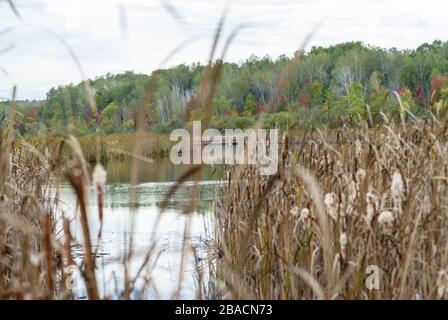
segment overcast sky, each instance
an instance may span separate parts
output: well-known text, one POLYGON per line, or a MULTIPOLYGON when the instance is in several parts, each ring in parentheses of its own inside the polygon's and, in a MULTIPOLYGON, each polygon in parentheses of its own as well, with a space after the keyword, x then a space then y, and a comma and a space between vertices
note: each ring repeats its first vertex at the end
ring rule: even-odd
POLYGON ((172 0, 168 2, 159 0, 15 0, 16 5, 21 17, 20 21, 14 14, 6 0, 0 0, 0 97, 9 98, 13 83, 18 85, 18 99, 42 99, 51 87, 81 81, 83 77, 64 42, 74 50, 84 71, 84 77, 93 78, 109 72, 114 73, 130 70, 137 72, 148 73, 161 66, 167 67, 180 63, 205 62, 208 57, 216 25, 226 5, 229 9, 225 30, 225 36, 241 23, 243 27, 227 53, 226 60, 240 62, 253 54, 260 56, 269 55, 275 58, 282 54, 291 55, 302 45, 309 34, 313 34, 306 48, 316 45, 324 46, 341 42, 359 40, 369 44, 384 47, 413 48, 422 43, 438 39, 448 41, 448 29, 446 23, 448 4, 447 0, 363 0, 242 0, 236 1, 208 0, 172 0), (179 46, 183 48, 173 57, 165 62, 167 55, 179 46))

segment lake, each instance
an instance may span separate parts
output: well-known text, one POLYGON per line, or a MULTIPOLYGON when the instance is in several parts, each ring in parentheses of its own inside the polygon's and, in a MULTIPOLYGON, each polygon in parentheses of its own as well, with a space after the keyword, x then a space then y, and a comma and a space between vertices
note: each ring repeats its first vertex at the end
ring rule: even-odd
MULTIPOLYGON (((151 286, 143 294, 146 299, 170 299, 178 287, 179 279, 184 229, 187 221, 191 222, 187 238, 200 257, 207 254, 206 240, 211 237, 211 214, 216 191, 220 184, 219 174, 213 167, 205 167, 197 184, 197 201, 193 214, 189 215, 185 212, 192 196, 192 192, 195 181, 191 179, 179 188, 162 215, 157 229, 153 230, 155 222, 161 211, 161 204, 169 189, 188 167, 184 165, 174 166, 168 158, 156 159, 153 164, 139 162, 139 180, 136 192, 136 204, 131 208, 129 204, 129 196, 131 160, 109 162, 105 167, 108 173, 108 180, 104 193, 104 220, 101 237, 98 242, 99 223, 96 190, 92 187, 88 187, 88 217, 93 247, 97 249, 97 279, 101 293, 114 298, 120 297, 124 281, 124 258, 127 254, 131 237, 133 242, 133 257, 129 267, 129 273, 134 276, 142 263, 143 258, 155 239, 157 243, 157 250, 160 254, 154 267, 156 254, 151 257, 146 271, 151 277, 151 286), (134 218, 134 228, 130 226, 134 218)), ((190 250, 184 265, 183 282, 180 298, 191 299, 195 298, 195 266, 193 255, 190 250)), ((61 211, 71 218, 76 210, 76 197, 70 186, 64 185, 61 189, 61 211)), ((82 234, 79 221, 75 218, 71 224, 71 230, 78 243, 82 243, 82 234)), ((76 298, 84 298, 86 295, 84 286, 78 275, 74 284, 76 298)), ((74 247, 75 260, 79 265, 82 261, 82 245, 74 247)))

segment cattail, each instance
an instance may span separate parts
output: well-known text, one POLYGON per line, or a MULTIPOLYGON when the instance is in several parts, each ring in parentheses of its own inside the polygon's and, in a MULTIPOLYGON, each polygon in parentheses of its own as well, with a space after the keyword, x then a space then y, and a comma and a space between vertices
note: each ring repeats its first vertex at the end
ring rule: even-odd
POLYGON ((335 222, 337 219, 338 212, 337 214, 336 196, 335 193, 326 193, 324 197, 324 203, 327 209, 327 213, 335 222))
POLYGON ((393 204, 394 210, 397 214, 401 214, 402 210, 402 203, 404 191, 404 186, 401 174, 398 170, 396 171, 395 171, 392 177, 391 186, 391 193, 393 204))
POLYGON ((96 187, 97 191, 98 207, 98 211, 100 224, 104 223, 103 222, 103 191, 106 183, 107 177, 107 172, 103 167, 102 165, 98 163, 95 167, 93 174, 93 182, 96 187))
POLYGON ((33 267, 39 267, 42 259, 42 253, 39 254, 31 253, 29 255, 29 261, 33 267))
POLYGON ((448 293, 448 273, 446 268, 445 270, 441 270, 439 271, 437 280, 436 284, 437 288, 437 292, 438 298, 443 299, 447 297, 448 293))
POLYGON ((230 188, 230 186, 232 179, 232 172, 230 170, 227 172, 227 177, 228 185, 230 188))
POLYGON ((404 186, 401 174, 397 169, 392 176, 391 189, 391 194, 393 198, 401 199, 401 198, 403 195, 404 190, 404 186))
POLYGON ((285 162, 288 154, 289 146, 289 139, 287 134, 285 133, 284 132, 283 139, 283 143, 282 154, 283 166, 285 162))
POLYGON ((299 212, 299 208, 296 206, 295 206, 290 210, 290 214, 295 217, 298 216, 299 212))
POLYGON ((84 275, 85 283, 89 299, 95 300, 99 299, 98 291, 95 272, 95 262, 92 250, 91 240, 87 215, 86 197, 84 187, 83 171, 79 163, 74 167, 72 172, 68 174, 68 178, 77 195, 77 200, 80 212, 80 218, 82 233, 83 233, 84 255, 85 270, 84 275))
POLYGON ((299 221, 300 221, 307 227, 309 227, 309 209, 307 208, 302 208, 301 212, 300 213, 299 221))
POLYGON ((358 192, 357 189, 357 184, 351 179, 350 179, 348 184, 348 188, 349 202, 353 202, 356 200, 358 192))
POLYGON ((71 249, 72 236, 70 230, 70 223, 68 219, 64 217, 63 222, 64 242, 64 251, 65 257, 67 261, 67 265, 69 266, 74 264, 71 249))
POLYGON ((355 143, 355 152, 356 158, 360 159, 359 158, 361 157, 362 149, 362 145, 360 141, 358 140, 356 140, 355 143))
POLYGON ((375 214, 375 212, 377 205, 377 197, 371 192, 367 192, 366 197, 366 220, 369 226, 375 214))
POLYGON ((52 226, 51 215, 49 214, 45 214, 42 225, 42 242, 44 257, 44 261, 45 265, 44 265, 46 272, 46 278, 48 287, 51 295, 53 295, 53 291, 55 286, 55 281, 53 275, 53 261, 51 239, 52 226))
POLYGON ((333 193, 328 193, 324 195, 324 204, 328 207, 330 207, 334 205, 335 201, 335 194, 333 193))
POLYGON ((395 219, 393 214, 391 211, 387 211, 388 210, 381 212, 381 213, 378 218, 378 223, 382 226, 388 226, 392 225, 395 219))
POLYGON ((360 168, 356 173, 356 180, 358 185, 362 183, 364 180, 366 176, 366 171, 364 169, 360 168))
POLYGON ((95 167, 92 175, 93 177, 93 184, 98 187, 104 188, 107 180, 107 172, 102 165, 98 163, 95 167))
POLYGON ((345 232, 340 235, 339 243, 340 241, 340 246, 341 254, 342 258, 346 259, 346 252, 348 241, 348 239, 346 234, 345 232))

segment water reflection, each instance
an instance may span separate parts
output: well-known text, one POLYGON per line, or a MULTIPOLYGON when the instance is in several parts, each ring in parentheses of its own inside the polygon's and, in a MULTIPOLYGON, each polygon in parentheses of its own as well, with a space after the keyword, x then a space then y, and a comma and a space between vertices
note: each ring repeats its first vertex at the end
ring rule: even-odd
MULTIPOLYGON (((172 165, 169 159, 162 159, 153 164, 142 164, 139 176, 139 184, 136 190, 136 203, 131 210, 129 204, 129 174, 131 165, 129 161, 107 163, 108 183, 104 192, 104 221, 101 240, 96 242, 99 226, 97 201, 94 187, 88 188, 88 209, 91 237, 95 246, 98 245, 97 274, 101 292, 117 298, 123 290, 124 270, 123 260, 127 251, 131 235, 133 240, 133 249, 135 253, 129 271, 131 275, 135 274, 142 263, 144 256, 150 247, 153 239, 157 239, 157 251, 161 253, 154 268, 149 274, 154 285, 143 296, 148 299, 155 298, 169 299, 176 289, 178 284, 184 228, 187 219, 191 219, 191 228, 187 237, 199 252, 205 240, 210 237, 211 212, 216 189, 221 183, 212 177, 213 168, 206 168, 198 185, 197 204, 195 211, 192 215, 184 215, 185 210, 191 198, 194 182, 190 181, 184 184, 172 197, 167 209, 162 215, 157 230, 153 233, 153 227, 160 212, 160 205, 171 186, 185 169, 172 165), (134 219, 134 228, 130 228, 132 219, 134 219)), ((184 283, 180 298, 194 298, 195 292, 194 272, 195 268, 193 257, 189 253, 185 266, 184 283)), ((76 210, 76 198, 71 188, 67 186, 60 191, 64 204, 61 208, 66 214, 76 210)), ((79 222, 75 219, 70 227, 78 242, 82 243, 82 234, 79 222)), ((81 281, 77 281, 77 296, 82 297, 86 294, 81 281)), ((82 259, 82 246, 78 246, 79 254, 76 259, 79 264, 82 259)), ((155 262, 155 254, 146 268, 148 272, 155 262)))
MULTIPOLYGON (((162 158, 158 159, 154 159, 154 163, 150 164, 143 161, 138 161, 138 183, 153 182, 170 182, 175 181, 192 166, 190 165, 175 165, 167 158, 162 158)), ((132 165, 132 161, 128 160, 121 161, 112 161, 105 164, 108 174, 108 181, 110 184, 121 183, 130 183, 130 174, 132 165)), ((200 180, 216 180, 221 174, 221 168, 218 166, 213 167, 209 166, 204 166, 201 172, 200 180)))

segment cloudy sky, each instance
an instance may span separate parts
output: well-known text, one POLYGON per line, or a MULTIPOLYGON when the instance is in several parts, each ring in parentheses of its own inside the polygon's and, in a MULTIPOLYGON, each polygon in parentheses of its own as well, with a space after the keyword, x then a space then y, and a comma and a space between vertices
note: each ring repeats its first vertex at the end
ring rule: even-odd
POLYGON ((345 41, 360 40, 368 44, 385 47, 410 48, 435 39, 448 40, 448 29, 446 25, 446 15, 448 4, 447 0, 363 0, 212 0, 67 0, 15 0, 21 19, 17 19, 6 0, 0 0, 0 98, 9 98, 13 83, 18 85, 18 99, 42 99, 50 88, 61 84, 76 83, 85 78, 93 78, 109 72, 114 73, 130 70, 137 72, 148 73, 161 66, 166 67, 180 63, 205 62, 208 57, 216 25, 225 7, 228 7, 228 18, 226 22, 224 35, 228 35, 239 25, 243 26, 227 54, 226 60, 239 62, 253 54, 260 56, 269 55, 275 58, 282 54, 291 55, 305 42, 307 48, 316 45, 329 45, 345 41), (83 72, 76 65, 69 48, 75 52, 83 72), (173 50, 177 53, 167 60, 173 50), (309 34, 313 34, 309 41, 305 41, 309 34))

